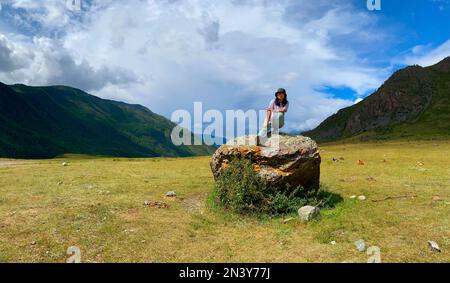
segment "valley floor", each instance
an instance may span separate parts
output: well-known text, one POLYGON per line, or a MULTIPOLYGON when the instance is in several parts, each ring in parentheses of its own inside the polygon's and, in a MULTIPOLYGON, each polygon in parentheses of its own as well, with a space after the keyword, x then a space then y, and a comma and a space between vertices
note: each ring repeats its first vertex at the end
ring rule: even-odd
POLYGON ((293 214, 294 220, 283 224, 283 217, 260 219, 236 216, 222 211, 211 211, 205 207, 207 196, 213 186, 208 157, 173 159, 158 158, 152 159, 86 158, 73 156, 63 159, 29 161, 0 160, 0 262, 66 262, 66 249, 72 245, 81 248, 81 262, 367 262, 369 255, 357 251, 354 242, 363 238, 367 245, 380 247, 382 262, 450 262, 450 142, 401 142, 396 143, 325 145, 321 147, 322 163, 321 181, 330 191, 341 195, 344 200, 333 209, 324 210, 320 221, 307 224, 301 224, 293 214), (441 246, 442 253, 430 252, 427 240, 435 241, 441 246), (178 198, 171 199, 164 197, 167 191, 176 191, 178 198), (168 208, 152 207, 154 200, 168 204, 168 208), (349 197, 353 195, 368 197, 364 202, 349 197), (356 165, 358 159, 363 160, 366 165, 356 165), (69 166, 62 166, 62 162, 67 162, 69 166))

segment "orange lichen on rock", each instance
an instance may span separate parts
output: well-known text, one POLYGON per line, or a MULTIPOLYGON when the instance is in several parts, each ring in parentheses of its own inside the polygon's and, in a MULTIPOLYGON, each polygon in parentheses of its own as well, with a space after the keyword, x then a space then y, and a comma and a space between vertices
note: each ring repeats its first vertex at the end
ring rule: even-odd
POLYGON ((242 147, 238 147, 237 150, 240 154, 244 155, 244 156, 252 153, 255 154, 260 154, 261 150, 259 147, 255 146, 240 146, 242 147))
POLYGON ((273 136, 271 141, 261 146, 254 145, 250 142, 258 138, 255 136, 249 136, 239 137, 225 145, 221 146, 213 155, 210 161, 211 170, 216 181, 223 169, 229 167, 229 163, 235 158, 239 159, 243 158, 249 160, 253 165, 253 170, 259 174, 271 187, 283 188, 287 185, 294 187, 302 186, 306 189, 317 190, 320 185, 320 167, 321 159, 318 150, 317 143, 308 137, 289 135, 280 135, 275 138, 273 136))
POLYGON ((261 169, 260 165, 256 164, 253 165, 253 169, 255 172, 259 172, 261 169))
POLYGON ((229 160, 225 159, 226 160, 223 160, 222 164, 222 168, 227 168, 229 165, 229 160))

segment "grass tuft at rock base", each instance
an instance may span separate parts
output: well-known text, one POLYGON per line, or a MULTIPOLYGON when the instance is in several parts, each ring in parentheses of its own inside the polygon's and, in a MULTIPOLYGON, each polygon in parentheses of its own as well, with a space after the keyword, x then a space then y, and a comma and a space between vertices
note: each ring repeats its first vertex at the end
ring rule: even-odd
POLYGON ((334 193, 328 192, 325 186, 321 185, 320 189, 316 191, 306 190, 302 187, 295 187, 286 186, 281 188, 270 186, 255 171, 250 160, 243 158, 236 158, 230 161, 226 169, 225 168, 216 181, 214 189, 210 197, 210 206, 216 208, 223 208, 239 214, 259 214, 278 215, 296 213, 299 208, 306 205, 311 205, 329 208, 333 207, 344 199, 339 195, 334 193))

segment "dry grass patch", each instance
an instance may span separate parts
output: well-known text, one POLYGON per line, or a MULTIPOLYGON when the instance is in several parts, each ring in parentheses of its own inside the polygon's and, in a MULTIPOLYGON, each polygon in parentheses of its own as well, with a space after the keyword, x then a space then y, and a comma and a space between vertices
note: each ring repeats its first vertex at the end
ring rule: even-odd
POLYGON ((83 262, 324 262, 367 262, 367 254, 356 251, 354 241, 364 239, 369 246, 374 245, 381 247, 382 262, 450 262, 450 144, 446 142, 404 142, 377 144, 331 144, 322 146, 322 182, 331 192, 341 195, 345 200, 332 209, 322 210, 322 220, 308 224, 301 224, 294 214, 272 218, 243 217, 220 210, 213 210, 205 208, 206 198, 214 186, 208 157, 173 159, 160 158, 150 159, 89 158, 74 156, 54 160, 18 161, 12 166, 0 166, 0 262, 65 262, 68 246, 80 246, 83 262), (170 208, 160 209, 144 205, 144 200, 166 202, 170 208), (433 253, 428 249, 427 240, 434 240, 440 245, 442 253, 433 253), (177 197, 171 200, 165 197, 167 191, 176 191, 177 197), (364 202, 349 198, 353 195, 368 197, 364 202), (295 216, 294 220, 284 223, 284 219, 295 216), (363 160, 365 165, 357 165, 356 160, 363 160), (411 194, 417 197, 395 198, 411 194), (68 162, 68 167, 61 166, 62 162, 68 162))

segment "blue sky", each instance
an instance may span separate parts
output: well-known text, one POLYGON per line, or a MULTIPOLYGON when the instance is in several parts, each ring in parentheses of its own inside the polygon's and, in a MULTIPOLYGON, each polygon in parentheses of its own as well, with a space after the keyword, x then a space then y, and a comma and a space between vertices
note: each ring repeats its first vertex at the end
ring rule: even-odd
POLYGON ((7 83, 24 83, 34 85, 47 85, 62 84, 80 88, 100 97, 145 105, 153 111, 169 118, 174 111, 180 109, 192 110, 194 101, 202 101, 205 109, 224 111, 230 109, 261 109, 265 107, 278 87, 286 87, 292 107, 287 117, 286 128, 291 131, 310 130, 339 109, 348 106, 372 93, 396 70, 409 64, 431 65, 450 55, 450 0, 381 0, 382 11, 368 11, 366 0, 239 0, 135 0, 127 1, 99 0, 81 0, 81 11, 68 9, 65 0, 0 0, 0 81, 7 83))

